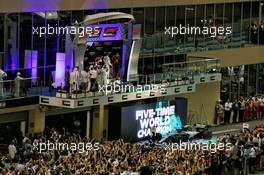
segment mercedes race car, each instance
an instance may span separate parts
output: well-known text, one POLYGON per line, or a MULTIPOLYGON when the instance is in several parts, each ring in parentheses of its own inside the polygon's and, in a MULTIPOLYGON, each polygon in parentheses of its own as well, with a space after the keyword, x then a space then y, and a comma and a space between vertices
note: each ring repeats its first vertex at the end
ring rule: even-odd
POLYGON ((211 132, 208 125, 199 124, 195 124, 193 125, 185 125, 182 129, 176 133, 172 133, 167 136, 163 138, 159 141, 161 143, 166 142, 170 142, 177 143, 181 141, 184 142, 197 140, 202 139, 211 139, 212 137, 212 130, 211 132))

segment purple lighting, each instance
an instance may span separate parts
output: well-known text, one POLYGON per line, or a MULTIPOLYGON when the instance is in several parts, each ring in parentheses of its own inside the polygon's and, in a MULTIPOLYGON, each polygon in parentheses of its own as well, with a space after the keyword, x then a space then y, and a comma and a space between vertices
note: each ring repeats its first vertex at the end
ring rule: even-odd
POLYGON ((65 70, 65 53, 56 53, 56 65, 55 80, 55 87, 57 87, 64 86, 64 82, 65 70))
MULTIPOLYGON (((22 8, 23 11, 28 12, 36 12, 55 11, 62 10, 62 8, 66 5, 63 3, 66 3, 65 0, 40 0, 42 1, 34 0, 21 0, 20 3, 19 3, 22 8)), ((76 0, 68 0, 67 4, 73 4, 73 9, 106 9, 110 8, 110 3, 107 1, 109 0, 95 0, 93 1, 83 0, 83 3, 77 3, 78 5, 76 6, 76 0)))
POLYGON ((6 54, 5 56, 5 60, 4 58, 5 64, 4 69, 7 70, 10 68, 10 48, 8 48, 7 56, 6 54))
POLYGON ((86 8, 93 9, 106 9, 110 8, 109 5, 109 4, 108 0, 97 0, 93 1, 84 1, 87 3, 84 3, 83 8, 84 9, 88 9, 86 8))
POLYGON ((37 71, 38 57, 38 51, 32 51, 32 76, 33 78, 37 77, 37 71))
POLYGON ((69 34, 66 35, 65 48, 65 62, 66 66, 70 66, 70 70, 72 70, 73 66, 73 49, 71 47, 71 39, 69 34))
POLYGON ((25 50, 24 64, 24 68, 27 69, 31 69, 31 75, 33 78, 37 77, 37 72, 38 56, 38 51, 34 50, 30 51, 32 50, 25 50))
POLYGON ((14 49, 12 56, 12 65, 11 69, 14 70, 18 69, 18 63, 19 65, 18 60, 18 54, 17 49, 14 49))
POLYGON ((47 0, 43 1, 29 0, 22 0, 21 5, 23 11, 38 12, 52 11, 56 11, 60 8, 60 4, 61 4, 63 0, 47 0))

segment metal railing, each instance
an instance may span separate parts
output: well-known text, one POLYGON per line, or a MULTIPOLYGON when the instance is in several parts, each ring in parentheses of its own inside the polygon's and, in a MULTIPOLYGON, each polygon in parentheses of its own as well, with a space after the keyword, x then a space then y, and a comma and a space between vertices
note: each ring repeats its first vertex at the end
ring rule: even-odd
MULTIPOLYGON (((198 58, 185 62, 165 64, 162 65, 162 73, 151 74, 143 75, 130 75, 130 81, 122 81, 110 80, 108 87, 113 88, 115 84, 122 88, 125 87, 131 88, 126 91, 114 91, 109 94, 118 93, 126 93, 133 92, 137 91, 137 86, 139 86, 145 90, 151 90, 152 85, 156 85, 168 87, 193 84, 195 76, 204 75, 212 73, 216 73, 220 72, 220 59, 216 58, 198 58)), ((55 96, 55 91, 52 87, 48 88, 44 81, 37 77, 33 78, 24 78, 18 81, 14 78, 14 71, 8 72, 6 74, 14 80, 8 80, 0 81, 0 99, 8 99, 21 97, 38 96, 40 95, 55 96)), ((97 89, 92 92, 85 92, 85 93, 90 95, 84 96, 87 97, 102 96, 106 93, 99 93, 99 89, 97 89)), ((30 76, 32 74, 25 74, 29 71, 25 69, 22 75, 26 75, 30 76)), ((67 93, 66 91, 60 90, 58 92, 67 93)), ((85 91, 85 89, 81 90, 85 91)))
POLYGON ((206 58, 202 59, 201 57, 196 60, 193 60, 185 62, 175 63, 163 64, 162 67, 162 73, 151 74, 143 75, 130 75, 129 79, 130 81, 124 83, 120 83, 125 85, 128 84, 135 86, 140 85, 152 85, 163 84, 167 86, 165 87, 193 84, 194 82, 194 77, 197 76, 204 75, 212 73, 219 73, 221 68, 220 67, 220 59, 216 58, 206 58))
POLYGON ((12 80, 4 80, 0 81, 0 99, 6 99, 19 98, 24 97, 37 96, 42 94, 42 89, 43 87, 39 77, 35 77, 31 78, 24 78, 12 80))

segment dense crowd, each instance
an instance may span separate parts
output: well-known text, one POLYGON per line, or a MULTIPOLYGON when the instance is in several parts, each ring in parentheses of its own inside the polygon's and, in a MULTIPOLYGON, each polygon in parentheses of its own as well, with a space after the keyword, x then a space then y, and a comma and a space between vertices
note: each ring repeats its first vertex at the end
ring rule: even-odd
POLYGON ((252 23, 250 27, 249 28, 249 36, 251 43, 256 44, 264 44, 264 21, 261 21, 259 25, 257 22, 252 23))
POLYGON ((111 141, 100 141, 99 149, 80 153, 78 151, 62 150, 57 150, 53 151, 49 150, 40 152, 33 149, 34 143, 43 143, 48 141, 57 142, 77 143, 82 142, 97 142, 86 138, 82 138, 77 134, 59 134, 56 130, 52 130, 47 134, 37 137, 22 137, 14 139, 8 147, 9 154, 0 156, 0 174, 5 175, 113 175, 120 174, 127 175, 131 174, 138 175, 159 174, 168 175, 219 175, 223 173, 227 175, 231 172, 238 175, 245 171, 253 170, 264 165, 263 153, 264 139, 263 135, 254 131, 249 131, 244 133, 240 133, 236 135, 225 135, 216 142, 232 143, 231 148, 213 153, 209 151, 195 150, 179 150, 165 149, 154 144, 137 144, 127 143, 121 140, 111 141))
POLYGON ((244 98, 242 97, 238 99, 234 99, 230 101, 229 99, 224 103, 220 100, 217 102, 216 107, 216 119, 215 123, 219 124, 228 123, 246 122, 255 119, 263 118, 264 116, 264 97, 252 97, 244 98))

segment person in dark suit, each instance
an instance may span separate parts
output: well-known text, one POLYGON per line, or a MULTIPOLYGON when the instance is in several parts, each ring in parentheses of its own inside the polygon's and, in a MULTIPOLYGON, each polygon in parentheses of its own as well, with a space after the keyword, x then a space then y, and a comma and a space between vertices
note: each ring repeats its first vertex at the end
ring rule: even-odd
POLYGON ((70 85, 70 66, 68 66, 66 67, 65 76, 65 80, 64 89, 67 91, 69 91, 70 85))

